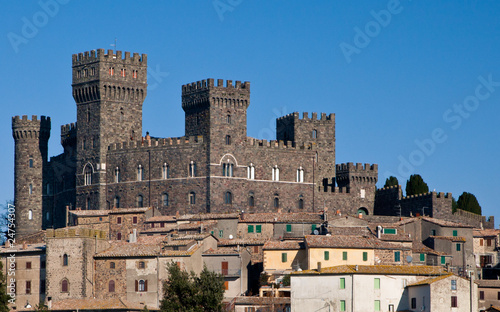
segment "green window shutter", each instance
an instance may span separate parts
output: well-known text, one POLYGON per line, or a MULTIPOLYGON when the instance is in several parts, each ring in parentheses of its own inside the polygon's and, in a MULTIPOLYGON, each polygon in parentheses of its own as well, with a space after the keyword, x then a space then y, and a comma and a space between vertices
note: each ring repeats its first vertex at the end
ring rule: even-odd
POLYGON ((287 253, 282 253, 282 261, 283 263, 287 262, 287 253))
POLYGON ((458 235, 457 230, 453 230, 453 237, 459 236, 458 235))
POLYGON ((311 229, 314 233, 314 230, 316 230, 317 226, 316 224, 312 224, 311 229))
POLYGON ((446 264, 445 256, 441 256, 441 264, 444 265, 446 264))
POLYGON ((368 259, 368 253, 367 252, 363 252, 363 261, 367 261, 368 259))
POLYGON ((375 278, 374 281, 374 289, 380 289, 380 278, 375 278))
POLYGON ((286 232, 291 232, 292 230, 292 225, 291 224, 287 224, 286 227, 286 232))
POLYGON ((456 246, 456 251, 461 251, 461 247, 460 243, 457 243, 456 246))
POLYGON ((400 262, 400 251, 397 251, 393 254, 395 255, 395 260, 393 261, 397 262, 400 262))
POLYGON ((375 300, 374 305, 375 312, 376 311, 381 311, 381 304, 380 300, 375 300))
POLYGON ((340 278, 340 289, 345 289, 345 278, 340 278))
POLYGON ((222 238, 223 236, 223 230, 219 230, 219 237, 222 238))
POLYGON ((329 260, 329 251, 324 251, 324 260, 327 260, 325 261, 329 260))
POLYGON ((340 311, 346 311, 346 304, 345 300, 340 300, 340 311))
POLYGON ((253 233, 254 231, 254 226, 252 225, 248 225, 248 233, 253 233))
POLYGON ((256 225, 256 233, 261 233, 261 227, 263 226, 259 225, 256 225))
POLYGON ((420 261, 423 262, 425 261, 425 254, 424 253, 420 253, 420 261))
POLYGON ((344 260, 348 260, 348 256, 347 251, 344 251, 342 254, 342 259, 344 260))
POLYGON ((214 231, 212 229, 211 234, 214 235, 214 231))

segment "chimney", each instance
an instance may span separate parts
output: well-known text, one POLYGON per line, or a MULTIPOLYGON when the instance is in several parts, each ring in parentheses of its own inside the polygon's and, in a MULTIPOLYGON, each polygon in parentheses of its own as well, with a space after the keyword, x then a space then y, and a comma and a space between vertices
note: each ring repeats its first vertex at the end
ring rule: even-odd
POLYGON ((24 240, 23 242, 22 249, 25 250, 26 250, 28 246, 26 242, 24 240))
POLYGON ((381 232, 382 228, 379 224, 379 226, 377 226, 377 238, 380 239, 381 237, 381 232))
POLYGON ((321 262, 317 262, 317 271, 320 272, 321 272, 321 262))
POLYGON ((357 272, 359 268, 358 265, 355 265, 355 271, 357 272))

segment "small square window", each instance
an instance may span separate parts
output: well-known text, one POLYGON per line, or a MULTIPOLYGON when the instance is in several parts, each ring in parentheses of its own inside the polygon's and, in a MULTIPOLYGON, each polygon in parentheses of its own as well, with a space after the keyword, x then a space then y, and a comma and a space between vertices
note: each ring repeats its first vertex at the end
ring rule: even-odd
POLYGON ((342 260, 346 261, 347 259, 348 261, 348 255, 347 251, 344 251, 342 254, 342 260))
POLYGON ((401 261, 400 256, 400 251, 396 251, 394 254, 394 260, 395 262, 399 262, 401 261))
POLYGON ((256 233, 261 233, 262 229, 261 230, 262 226, 260 225, 256 225, 256 233))
POLYGON ((254 233, 254 226, 252 225, 248 225, 248 233, 254 233))
POLYGON ((122 218, 121 217, 117 217, 117 224, 121 224, 122 222, 122 218))
POLYGON ((453 230, 453 237, 459 236, 458 235, 457 230, 453 230))
POLYGON ((346 311, 346 304, 345 300, 340 300, 340 311, 346 311))
POLYGON ((374 289, 380 289, 380 278, 375 278, 374 281, 374 289))
POLYGON ((340 278, 340 289, 345 289, 345 278, 340 278))
POLYGON ((283 263, 287 262, 287 253, 282 253, 282 261, 283 263))
POLYGON ((287 224, 286 227, 286 232, 292 232, 292 225, 291 224, 287 224))
POLYGON ((31 269, 32 267, 32 263, 30 262, 26 262, 26 269, 31 269))
POLYGON ((484 291, 480 291, 479 296, 479 300, 484 300, 484 291))
POLYGON ((462 244, 458 243, 456 245, 456 251, 461 251, 461 245, 462 244))
POLYGON ((144 261, 140 261, 138 267, 139 265, 139 269, 144 269, 145 267, 145 262, 144 261))
POLYGON ((458 307, 458 303, 457 296, 452 296, 451 299, 451 307, 458 307))
POLYGON ((445 256, 441 256, 441 264, 444 265, 446 264, 446 260, 445 256))
POLYGON ((420 262, 424 262, 425 260, 425 254, 424 253, 420 253, 420 262))
POLYGON ((374 310, 377 311, 381 311, 381 304, 380 300, 375 300, 374 303, 374 310))
POLYGON ((367 261, 368 259, 368 253, 367 252, 363 252, 363 261, 367 261))
POLYGON ((137 216, 134 216, 133 219, 133 224, 137 224, 137 216))
POLYGON ((329 260, 329 251, 324 251, 324 260, 327 261, 329 260))
POLYGON ((458 281, 454 280, 451 280, 451 290, 457 290, 457 284, 456 282, 458 281))

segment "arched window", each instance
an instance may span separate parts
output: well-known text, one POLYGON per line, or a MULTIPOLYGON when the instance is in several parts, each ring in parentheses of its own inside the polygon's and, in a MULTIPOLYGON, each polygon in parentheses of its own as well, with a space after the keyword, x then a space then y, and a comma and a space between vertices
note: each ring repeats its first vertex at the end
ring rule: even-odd
POLYGON ((69 283, 67 279, 63 279, 61 282, 61 292, 65 293, 69 292, 69 283))
POLYGON ((279 169, 277 165, 275 165, 272 169, 272 180, 275 181, 279 181, 279 169))
POLYGON ((303 209, 304 208, 304 204, 303 195, 300 195, 299 198, 298 203, 298 207, 299 209, 303 209))
POLYGON ((279 203, 279 196, 276 192, 276 194, 274 194, 274 198, 273 203, 274 208, 279 208, 280 204, 279 203))
POLYGON ((109 281, 108 287, 108 291, 111 292, 115 292, 115 284, 114 280, 110 280, 112 281, 109 281))
POLYGON ((195 177, 196 175, 196 163, 195 163, 192 161, 191 160, 189 167, 189 176, 191 177, 195 177))
POLYGON ((143 181, 143 169, 142 165, 139 164, 137 170, 137 181, 143 181))
POLYGON ((92 167, 90 165, 86 165, 85 167, 84 174, 84 185, 91 185, 92 183, 92 167))
POLYGON ((121 240, 122 239, 122 235, 119 231, 117 234, 117 240, 121 240))
POLYGON ((196 197, 195 192, 190 192, 189 195, 189 204, 190 204, 194 205, 196 202, 196 197))
POLYGON ((30 183, 29 186, 29 193, 30 195, 33 194, 33 184, 30 183))
POLYGON ((110 262, 110 269, 115 269, 115 262, 110 262))
POLYGON ((29 168, 33 168, 34 166, 34 162, 32 157, 30 157, 29 160, 29 168))
POLYGON ((163 179, 167 179, 170 178, 170 169, 168 164, 166 163, 164 163, 162 169, 162 177, 163 179))
POLYGON ((317 134, 318 134, 316 129, 312 130, 312 138, 315 139, 317 138, 317 134))
POLYGON ((147 291, 147 282, 143 280, 139 280, 138 283, 138 290, 139 292, 143 292, 147 291))
POLYGON ((68 266, 69 262, 69 258, 67 254, 64 254, 63 257, 63 266, 68 266))
POLYGON ((304 170, 301 166, 297 169, 296 182, 302 183, 303 181, 304 183, 304 170))
POLYGON ((120 171, 119 167, 116 167, 115 170, 115 183, 121 182, 120 181, 120 171))
POLYGON ((120 197, 118 196, 117 195, 114 199, 113 203, 113 207, 116 208, 120 208, 120 197))
POLYGON ((226 145, 230 145, 231 143, 231 136, 230 135, 226 135, 225 141, 226 145))
POLYGON ((33 211, 30 209, 28 212, 28 220, 33 220, 33 211))
POLYGON ((233 164, 229 163, 225 163, 222 168, 223 170, 223 176, 228 177, 233 177, 233 168, 234 168, 233 164))
POLYGON ((136 199, 136 207, 140 208, 144 207, 143 204, 144 204, 143 201, 143 197, 142 195, 138 195, 136 199))
POLYGON ((168 193, 164 193, 163 195, 162 193, 162 200, 163 206, 169 206, 169 197, 168 193))
POLYGON ((252 180, 255 179, 255 166, 251 163, 247 168, 247 178, 252 180))
POLYGON ((225 191, 224 200, 225 204, 232 204, 232 193, 228 191, 226 193, 225 191))
POLYGON ((249 193, 248 203, 249 207, 254 207, 255 205, 254 193, 252 192, 249 193))

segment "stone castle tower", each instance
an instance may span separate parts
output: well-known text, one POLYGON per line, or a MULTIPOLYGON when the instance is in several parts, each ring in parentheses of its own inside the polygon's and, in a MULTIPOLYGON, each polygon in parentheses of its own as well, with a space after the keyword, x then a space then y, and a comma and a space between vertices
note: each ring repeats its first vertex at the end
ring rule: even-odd
POLYGON ((103 49, 89 52, 74 54, 72 58, 73 76, 72 90, 77 107, 77 125, 76 190, 76 206, 85 209, 102 209, 111 206, 106 201, 105 187, 106 179, 106 154, 109 144, 134 140, 142 137, 142 105, 147 93, 147 55, 135 53, 131 56, 129 52, 125 52, 123 59, 121 50, 114 53, 109 49, 106 55, 103 49))
POLYGON ((14 204, 16 208, 16 234, 21 235, 33 233, 42 229, 42 223, 43 217, 46 212, 44 205, 43 197, 50 192, 50 186, 44 183, 47 173, 48 141, 50 136, 51 122, 50 118, 43 116, 39 119, 34 115, 30 121, 26 115, 21 118, 18 116, 12 118, 12 129, 15 142, 15 169, 14 204))

